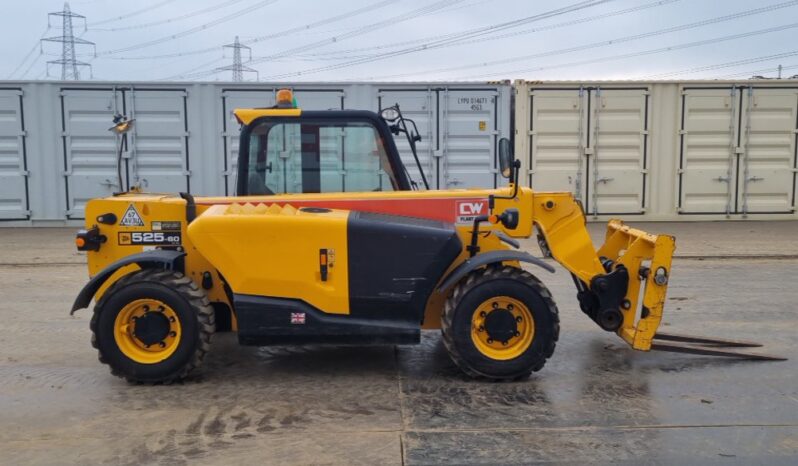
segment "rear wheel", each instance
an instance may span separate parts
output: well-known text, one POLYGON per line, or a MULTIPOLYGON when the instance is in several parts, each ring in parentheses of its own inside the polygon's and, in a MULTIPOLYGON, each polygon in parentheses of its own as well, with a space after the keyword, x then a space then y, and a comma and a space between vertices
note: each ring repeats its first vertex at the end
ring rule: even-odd
POLYGON ((471 273, 457 285, 446 302, 442 318, 443 341, 455 364, 468 375, 495 380, 511 380, 524 378, 534 371, 540 370, 553 353, 559 334, 559 321, 557 308, 545 286, 532 275, 516 267, 506 266, 492 266, 471 273))
POLYGON ((113 374, 133 382, 156 383, 169 383, 182 379, 198 366, 209 349, 211 336, 215 330, 214 313, 205 294, 192 280, 180 273, 156 269, 144 269, 125 276, 112 285, 103 295, 95 307, 91 323, 92 345, 98 350, 100 361, 109 365, 113 374))

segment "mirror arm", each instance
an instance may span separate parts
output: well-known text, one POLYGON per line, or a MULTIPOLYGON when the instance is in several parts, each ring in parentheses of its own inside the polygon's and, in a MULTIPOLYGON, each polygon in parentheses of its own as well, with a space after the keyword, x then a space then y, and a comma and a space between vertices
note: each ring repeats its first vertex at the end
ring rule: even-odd
POLYGON ((512 166, 510 182, 513 186, 513 193, 509 196, 503 196, 489 195, 488 199, 489 203, 489 210, 492 214, 494 207, 495 199, 512 199, 516 198, 519 190, 518 184, 518 180, 520 172, 520 167, 521 165, 520 160, 514 159, 512 166))

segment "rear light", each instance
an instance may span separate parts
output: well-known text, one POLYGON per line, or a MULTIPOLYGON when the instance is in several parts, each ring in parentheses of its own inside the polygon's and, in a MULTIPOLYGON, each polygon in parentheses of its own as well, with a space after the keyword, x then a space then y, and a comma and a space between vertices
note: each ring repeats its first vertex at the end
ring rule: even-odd
POLYGON ((95 226, 87 230, 79 230, 75 239, 75 244, 79 252, 80 251, 98 251, 101 244, 107 242, 107 237, 99 233, 99 228, 95 226))

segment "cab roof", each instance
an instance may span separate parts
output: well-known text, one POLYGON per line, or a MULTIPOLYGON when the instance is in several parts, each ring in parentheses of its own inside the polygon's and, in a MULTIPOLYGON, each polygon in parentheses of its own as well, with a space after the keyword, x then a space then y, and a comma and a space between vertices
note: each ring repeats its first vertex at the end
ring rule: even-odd
POLYGON ((303 111, 298 108, 237 108, 233 112, 239 122, 243 124, 248 125, 257 118, 264 117, 299 117, 303 111))

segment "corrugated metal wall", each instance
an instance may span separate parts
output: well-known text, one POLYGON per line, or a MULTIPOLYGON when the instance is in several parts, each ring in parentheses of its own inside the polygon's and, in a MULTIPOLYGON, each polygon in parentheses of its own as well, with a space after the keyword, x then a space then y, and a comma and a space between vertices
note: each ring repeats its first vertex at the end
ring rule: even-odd
MULTIPOLYGON (((119 190, 116 168, 118 138, 109 131, 115 112, 135 119, 121 166, 124 188, 137 185, 154 192, 188 191, 196 195, 221 195, 234 193, 239 129, 231 111, 237 107, 261 107, 273 105, 276 89, 291 86, 301 107, 308 110, 359 109, 375 110, 398 103, 406 115, 416 120, 423 140, 420 144, 421 158, 432 189, 503 184, 496 168, 497 139, 511 136, 511 87, 509 83, 367 83, 327 83, 292 85, 288 83, 194 83, 0 82, 0 226, 81 224, 85 203, 91 198, 105 196, 119 190)), ((406 141, 400 137, 396 141, 413 178, 421 183, 406 141)), ((343 184, 346 171, 340 166, 343 184)))
POLYGON ((796 174, 798 166, 798 80, 756 81, 738 82, 707 81, 683 82, 515 82, 515 154, 522 162, 522 182, 538 190, 565 190, 573 192, 582 202, 590 218, 601 219, 619 215, 644 220, 796 219, 796 174))
MULTIPOLYGON (((523 162, 521 182, 540 190, 568 190, 581 199, 590 218, 601 219, 614 216, 643 220, 756 219, 795 219, 798 124, 798 80, 758 81, 628 82, 585 82, 447 83, 312 83, 293 86, 284 83, 146 83, 0 82, 0 225, 80 224, 86 200, 118 191, 116 169, 117 139, 108 129, 116 112, 137 119, 121 164, 125 186, 139 185, 149 191, 188 191, 202 196, 234 193, 239 129, 231 111, 237 107, 273 105, 277 88, 293 87, 300 106, 306 109, 374 109, 399 103, 405 115, 416 120, 422 139, 418 146, 420 159, 432 188, 492 187, 503 183, 496 170, 497 139, 515 134, 516 156, 523 162)), ((396 140, 412 178, 421 181, 405 139, 396 140)))

